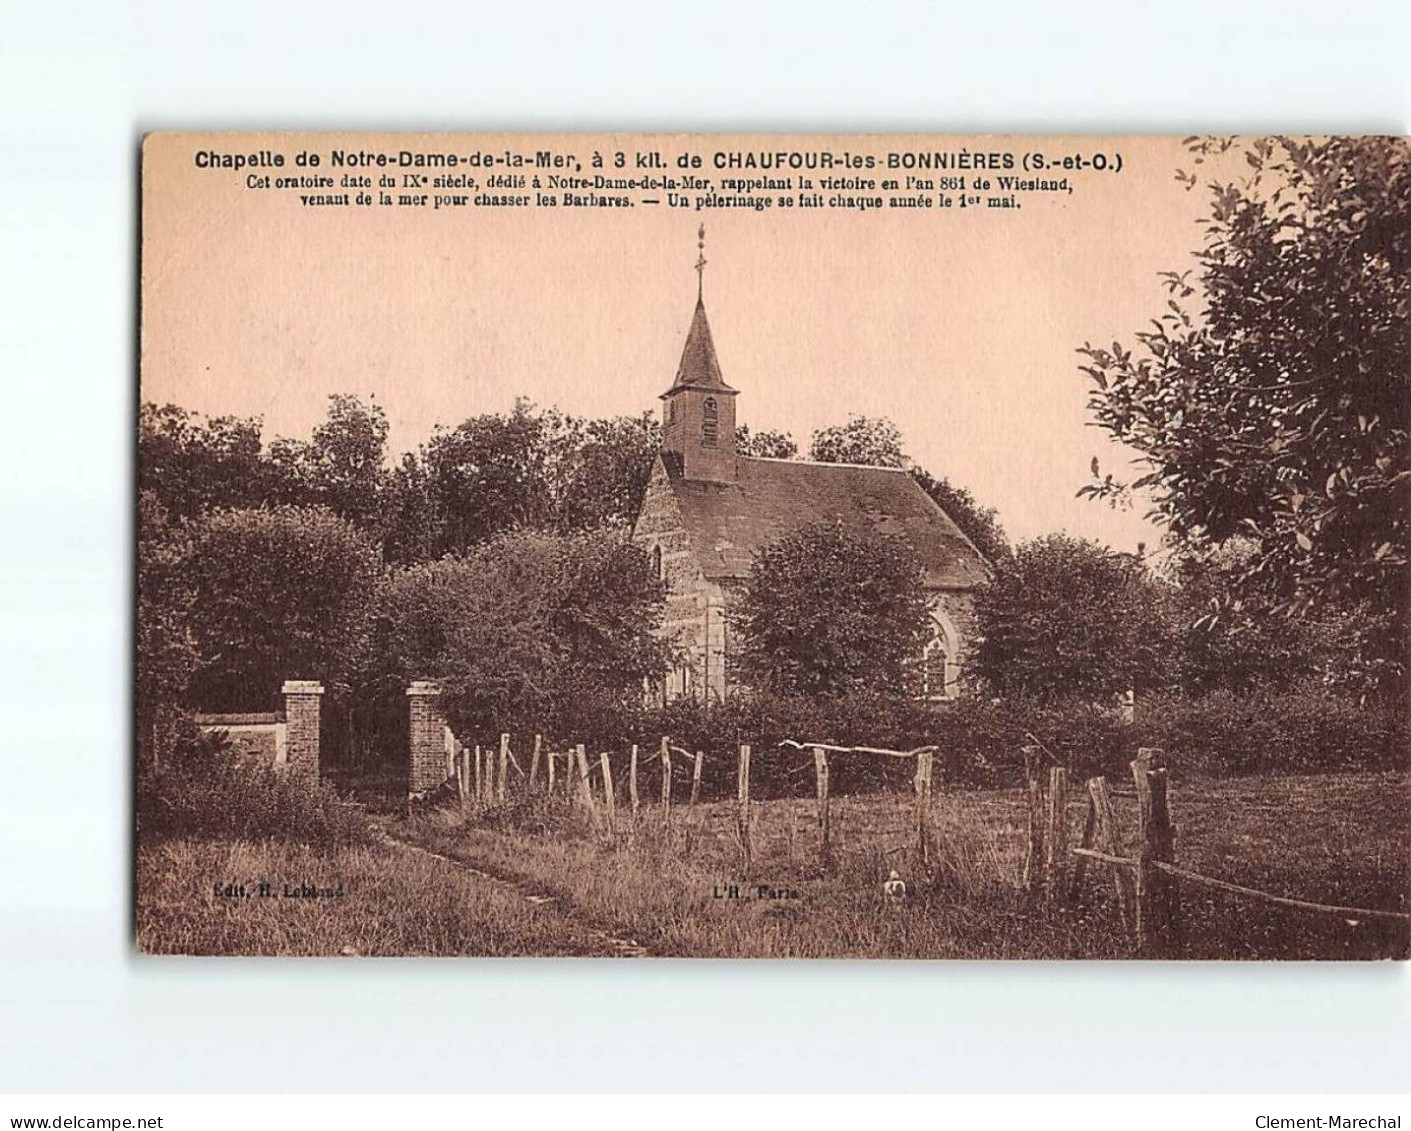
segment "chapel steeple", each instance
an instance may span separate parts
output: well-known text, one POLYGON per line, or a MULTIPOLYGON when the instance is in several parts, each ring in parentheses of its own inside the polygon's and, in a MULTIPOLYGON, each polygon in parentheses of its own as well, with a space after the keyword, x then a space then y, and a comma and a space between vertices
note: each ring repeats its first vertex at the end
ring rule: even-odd
POLYGON ((726 384, 718 361, 703 300, 704 250, 704 224, 698 231, 698 258, 695 266, 698 276, 698 298, 673 385, 661 397, 663 405, 662 452, 679 455, 685 479, 731 484, 737 477, 734 398, 739 392, 726 384))

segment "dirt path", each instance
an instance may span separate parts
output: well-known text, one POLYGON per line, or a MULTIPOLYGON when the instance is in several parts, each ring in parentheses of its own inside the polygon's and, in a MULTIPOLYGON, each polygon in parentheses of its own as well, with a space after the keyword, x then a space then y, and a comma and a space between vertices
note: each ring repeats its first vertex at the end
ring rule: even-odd
POLYGON ((586 937, 601 943, 608 949, 612 957, 649 957, 653 952, 634 939, 614 934, 587 920, 578 909, 556 896, 539 891, 521 882, 493 873, 465 860, 428 849, 393 835, 380 825, 374 825, 374 830, 382 841, 393 850, 427 857, 451 866, 488 884, 516 894, 527 903, 550 910, 586 937))

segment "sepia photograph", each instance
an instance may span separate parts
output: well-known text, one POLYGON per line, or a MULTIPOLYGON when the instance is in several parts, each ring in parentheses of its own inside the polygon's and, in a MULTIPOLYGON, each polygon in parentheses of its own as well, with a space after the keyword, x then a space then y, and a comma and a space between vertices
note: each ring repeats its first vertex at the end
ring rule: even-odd
POLYGON ((1411 759, 1408 516, 1411 512, 1411 145, 1393 137, 151 133, 141 155, 140 365, 135 471, 134 932, 142 956, 1366 960, 1411 958, 1411 759))

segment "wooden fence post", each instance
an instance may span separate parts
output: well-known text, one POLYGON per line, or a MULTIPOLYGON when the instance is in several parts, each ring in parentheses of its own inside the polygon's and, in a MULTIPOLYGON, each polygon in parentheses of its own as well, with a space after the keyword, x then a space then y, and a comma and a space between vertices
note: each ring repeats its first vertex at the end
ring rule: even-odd
POLYGON ((915 781, 916 793, 917 843, 920 861, 923 866, 930 864, 932 783, 933 751, 921 751, 917 756, 917 764, 915 781))
MULTIPOLYGON (((751 747, 746 744, 739 745, 737 785, 739 812, 738 817, 739 833, 743 856, 744 875, 748 877, 751 866, 752 852, 750 798, 750 773, 751 747)), ((698 751, 696 766, 696 781, 699 781, 700 754, 698 751)))
POLYGON ((557 757, 555 752, 549 751, 546 757, 547 779, 547 795, 552 797, 555 786, 555 772, 557 757))
POLYGON ((481 746, 476 744, 474 748, 474 791, 477 804, 483 803, 484 797, 482 756, 481 746))
POLYGON ((639 807, 638 782, 637 778, 638 764, 638 746, 633 744, 630 751, 629 774, 629 789, 631 810, 634 824, 637 818, 639 807))
POLYGON ((1136 928, 1139 953, 1149 957, 1166 957, 1178 947, 1176 895, 1173 881, 1153 865, 1153 861, 1171 862, 1174 857, 1174 833, 1170 821, 1167 794, 1167 771, 1161 764, 1161 750, 1143 747, 1131 765, 1138 798, 1141 836, 1136 873, 1136 928))
MULTIPOLYGON (((1088 780, 1088 788, 1093 804, 1092 812, 1095 820, 1094 839, 1101 850, 1115 856, 1124 856, 1125 852, 1120 833, 1116 826, 1115 816, 1105 777, 1099 776, 1088 780)), ((1124 923, 1129 921, 1127 881, 1123 874, 1123 865, 1111 865, 1111 874, 1120 915, 1124 923)))
POLYGON ((702 771, 703 759, 703 752, 698 749, 695 753, 692 777, 692 784, 689 804, 694 807, 698 802, 702 771))
POLYGON ((600 765, 603 778, 603 784, 605 807, 609 836, 615 836, 615 790, 612 774, 609 754, 605 752, 600 752, 600 765))
POLYGON ((510 734, 502 732, 500 739, 499 764, 497 778, 497 800, 505 803, 507 796, 507 788, 510 734))
POLYGON ((818 820, 821 834, 820 855, 824 868, 830 868, 832 863, 829 791, 829 769, 826 751, 821 747, 814 747, 818 805, 818 820))
POLYGON ((535 733, 534 742, 528 785, 528 789, 532 794, 537 784, 541 756, 542 734, 535 733))
POLYGON ((580 797, 585 807, 591 811, 595 811, 596 807, 593 799, 585 746, 579 743, 576 748, 580 788, 580 797))
POLYGON ((661 804, 663 821, 669 824, 671 813, 671 754, 669 738, 664 736, 661 743, 661 804))
POLYGON ((1045 897, 1051 903, 1057 899, 1067 863, 1068 845, 1068 835, 1066 803, 1067 769, 1062 766, 1052 766, 1050 770, 1047 812, 1047 826, 1045 834, 1044 879, 1045 897))
POLYGON ((1043 791, 1039 776, 1039 761, 1041 750, 1036 746, 1024 746, 1022 750, 1026 774, 1028 809, 1028 836, 1022 878, 1022 885, 1025 891, 1032 891, 1038 878, 1042 860, 1043 830, 1043 791))
MULTIPOLYGON (((1096 805, 1089 788, 1089 795, 1085 810, 1085 817, 1079 847, 1086 849, 1092 848, 1096 831, 1096 805)), ((1086 872, 1087 856, 1077 856, 1072 868, 1068 896, 1069 902, 1076 902, 1080 897, 1082 881, 1086 872)))

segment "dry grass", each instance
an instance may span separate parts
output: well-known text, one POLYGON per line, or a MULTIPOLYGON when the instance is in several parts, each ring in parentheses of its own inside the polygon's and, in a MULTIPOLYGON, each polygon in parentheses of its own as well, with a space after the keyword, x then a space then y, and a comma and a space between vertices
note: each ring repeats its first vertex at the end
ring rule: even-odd
POLYGON ((586 955, 611 953, 610 947, 550 905, 532 905, 517 891, 476 877, 447 864, 377 845, 314 848, 271 841, 218 842, 176 839, 143 846, 138 853, 138 949, 149 954, 218 955, 586 955), (343 889, 341 898, 313 899, 282 898, 284 884, 343 889), (215 884, 245 884, 248 898, 218 898, 215 884), (259 881, 270 882, 274 894, 264 899, 255 894, 259 881))
MULTIPOLYGON (((834 867, 821 867, 813 801, 773 801, 755 805, 752 867, 746 876, 731 804, 675 809, 670 830, 649 807, 635 826, 622 815, 616 837, 562 802, 526 804, 464 816, 453 808, 429 813, 399 828, 399 834, 555 893, 589 919, 639 938, 659 954, 734 957, 1122 957, 1131 955, 1130 935, 1118 919, 1105 869, 1090 874, 1078 903, 1049 910, 1027 903, 1020 889, 1025 827, 1024 797, 1014 790, 943 793, 935 800, 935 865, 923 869, 914 852, 914 810, 910 798, 889 795, 837 798, 833 808, 834 867), (884 897, 880 885, 893 867, 910 882, 912 896, 900 906, 884 897), (761 887, 798 898, 771 898, 761 887)), ((1171 787, 1180 862, 1196 870, 1280 894, 1393 910, 1407 909, 1411 807, 1407 779, 1399 775, 1343 774, 1314 777, 1189 781, 1171 787)), ((1249 902, 1201 889, 1182 888, 1191 958, 1364 958, 1407 955, 1405 925, 1358 924, 1249 902)), ((1129 849, 1135 841, 1135 803, 1117 798, 1118 824, 1129 849)), ((1083 802, 1075 799, 1068 810, 1075 842, 1082 822, 1083 802)))
MULTIPOLYGON (((910 797, 878 794, 833 800, 833 861, 823 866, 813 799, 762 802, 754 806, 751 866, 746 870, 730 803, 677 808, 667 828, 655 807, 646 807, 635 825, 621 812, 615 836, 577 807, 541 798, 465 813, 454 806, 379 819, 392 834, 503 877, 499 883, 430 857, 374 842, 304 846, 281 841, 146 840, 138 855, 138 946, 147 953, 270 955, 597 955, 621 953, 603 933, 637 939, 653 954, 714 957, 1085 958, 1130 956, 1131 940, 1114 907, 1109 874, 1095 866, 1075 903, 1049 909, 1026 898, 1020 887, 1026 823, 1024 799, 1019 790, 939 792, 933 813, 935 841, 931 865, 922 867, 915 851, 915 813, 910 797), (341 899, 281 899, 284 884, 343 888, 341 899), (898 903, 883 896, 882 883, 893 868, 909 882, 910 897, 898 903), (244 883, 249 898, 220 898, 217 884, 244 883), (530 892, 558 896, 558 902, 529 902, 530 892), (254 893, 261 880, 277 893, 266 899, 254 893)), ((1179 863, 1198 871, 1279 894, 1393 911, 1411 906, 1411 784, 1403 775, 1343 774, 1316 777, 1178 780, 1170 788, 1179 863)), ((1270 906, 1182 885, 1191 958, 1370 958, 1408 955, 1405 924, 1358 923, 1270 906)), ((1135 840, 1135 803, 1117 797, 1118 826, 1130 850, 1135 840)), ((1068 812, 1075 840, 1084 812, 1076 797, 1068 812)))
POLYGON ((915 885, 911 807, 898 798, 841 798, 834 804, 835 858, 832 868, 820 868, 813 806, 803 801, 766 802, 756 807, 752 868, 745 875, 731 807, 718 805, 676 810, 669 830, 648 810, 633 833, 624 828, 612 843, 589 820, 557 804, 506 820, 491 812, 469 822, 452 809, 427 814, 399 830, 399 835, 554 893, 595 923, 640 940, 658 955, 719 957, 1097 957, 1121 954, 1122 940, 1083 911, 1046 914, 1028 906, 1018 884, 1012 845, 956 802, 937 805, 939 850, 945 861, 931 884, 915 885), (911 896, 900 904, 885 897, 881 885, 893 867, 913 881, 911 896))

